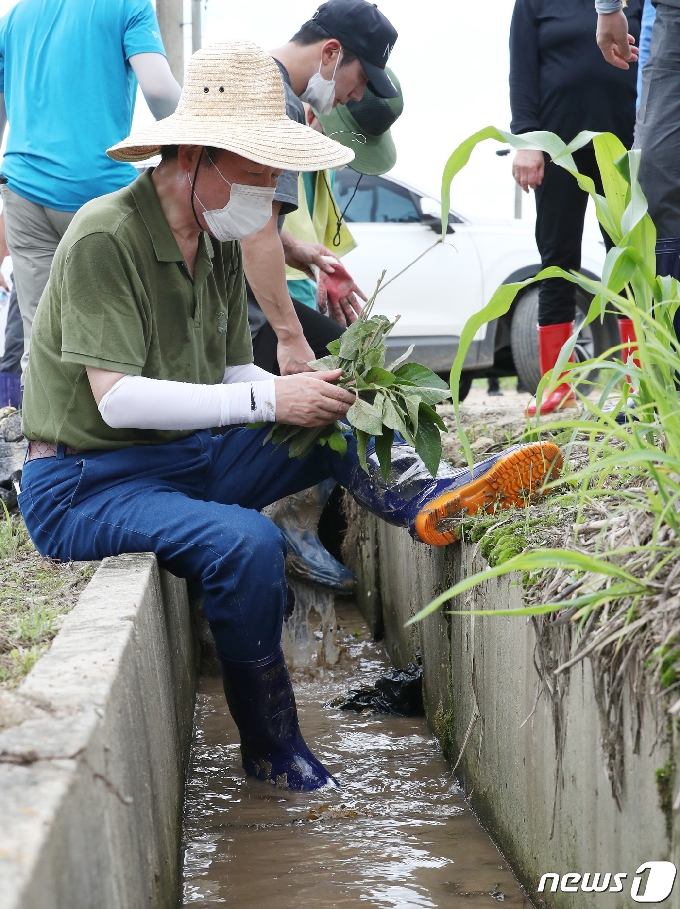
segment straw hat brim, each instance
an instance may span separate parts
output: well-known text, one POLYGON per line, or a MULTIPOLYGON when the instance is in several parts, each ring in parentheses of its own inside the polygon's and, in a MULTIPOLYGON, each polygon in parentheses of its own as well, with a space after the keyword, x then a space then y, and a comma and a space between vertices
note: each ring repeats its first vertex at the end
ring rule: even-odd
POLYGON ((354 159, 354 151, 308 127, 285 117, 274 120, 265 120, 256 118, 196 116, 175 113, 109 148, 106 153, 113 159, 126 162, 138 162, 157 155, 162 146, 184 144, 216 147, 231 151, 262 165, 290 170, 311 172, 346 165, 354 159))

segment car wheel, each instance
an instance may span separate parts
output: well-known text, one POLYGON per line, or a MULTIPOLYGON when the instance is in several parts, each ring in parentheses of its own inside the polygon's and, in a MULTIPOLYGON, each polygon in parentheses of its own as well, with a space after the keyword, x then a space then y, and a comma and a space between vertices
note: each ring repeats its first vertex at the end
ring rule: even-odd
MULTIPOLYGON (((517 374, 526 390, 534 395, 542 375, 540 369, 537 324, 538 324, 538 286, 534 285, 527 289, 518 301, 513 316, 511 328, 511 347, 517 374)), ((620 341, 615 317, 611 314, 606 315, 604 323, 597 320, 582 328, 592 297, 580 288, 577 288, 576 328, 581 327, 575 349, 575 357, 579 362, 599 356, 620 341)), ((586 383, 582 383, 578 386, 581 393, 588 394, 592 387, 586 383)), ((593 370, 588 377, 588 382, 596 382, 598 370, 593 370)))

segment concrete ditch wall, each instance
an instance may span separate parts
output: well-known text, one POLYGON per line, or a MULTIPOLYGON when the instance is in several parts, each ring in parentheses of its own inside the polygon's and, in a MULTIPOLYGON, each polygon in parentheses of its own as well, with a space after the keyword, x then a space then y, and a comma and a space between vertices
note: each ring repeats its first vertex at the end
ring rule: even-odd
MULTIPOLYGON (((388 649, 396 665, 404 665, 418 650, 422 654, 427 717, 430 725, 454 763, 466 744, 456 774, 479 817, 495 839, 535 904, 560 909, 611 909, 638 905, 629 895, 637 868, 647 861, 673 861, 680 866, 680 825, 661 806, 655 771, 675 761, 673 744, 665 733, 658 739, 652 704, 646 704, 642 738, 636 750, 631 740, 629 704, 624 708, 625 780, 621 810, 617 807, 605 770, 590 662, 573 668, 564 707, 567 720, 561 772, 559 777, 551 706, 544 695, 536 702, 539 679, 534 664, 535 633, 524 617, 461 617, 435 613, 419 625, 404 628, 404 623, 442 590, 486 566, 471 544, 436 549, 414 542, 407 533, 363 513, 359 517, 357 574, 364 589, 358 600, 366 609, 366 590, 381 591, 382 617, 375 616, 375 598, 371 596, 367 618, 374 628, 383 625, 388 649), (598 872, 625 873, 622 893, 536 893, 541 876, 547 872, 585 874, 598 872), (366 552, 366 541, 376 541, 370 552, 366 552)), ((514 607, 523 605, 519 577, 497 579, 452 603, 453 609, 514 607)), ((679 882, 665 906, 680 907, 679 882)))
POLYGON ((180 879, 179 856, 184 777, 189 755, 197 677, 197 657, 184 582, 159 569, 153 554, 139 554, 104 560, 46 655, 36 665, 18 691, 31 717, 0 734, 0 909, 165 909, 178 903, 180 879))

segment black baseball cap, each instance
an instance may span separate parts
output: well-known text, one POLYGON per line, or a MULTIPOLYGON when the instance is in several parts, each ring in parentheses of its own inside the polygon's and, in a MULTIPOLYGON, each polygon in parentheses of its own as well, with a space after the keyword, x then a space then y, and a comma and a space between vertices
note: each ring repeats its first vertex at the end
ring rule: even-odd
POLYGON ((372 92, 380 98, 396 98, 399 93, 384 70, 398 36, 397 32, 387 18, 378 10, 377 5, 366 0, 328 0, 317 9, 312 19, 345 47, 356 53, 369 79, 368 85, 372 92))

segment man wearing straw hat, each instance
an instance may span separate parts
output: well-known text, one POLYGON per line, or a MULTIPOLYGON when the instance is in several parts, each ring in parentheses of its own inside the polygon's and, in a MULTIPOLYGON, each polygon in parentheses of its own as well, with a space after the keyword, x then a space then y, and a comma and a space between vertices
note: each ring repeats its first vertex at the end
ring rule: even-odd
POLYGON ((283 85, 273 58, 252 43, 232 42, 205 48, 191 58, 176 113, 109 149, 110 156, 141 161, 162 151, 162 163, 126 188, 87 203, 74 218, 58 248, 47 288, 36 312, 24 402, 23 429, 29 443, 19 503, 30 535, 42 555, 58 559, 97 559, 125 552, 153 551, 172 573, 202 583, 205 609, 222 663, 226 698, 240 733, 245 772, 279 786, 306 791, 333 784, 333 777, 311 753, 300 733, 292 688, 279 643, 287 599, 284 535, 259 510, 274 500, 332 476, 373 511, 438 545, 456 538, 437 529, 438 518, 460 508, 471 510, 495 501, 520 502, 518 487, 537 486, 560 449, 536 444, 498 455, 469 472, 442 467, 435 481, 426 474, 414 451, 398 441, 393 452, 397 481, 381 485, 373 451, 370 477, 360 466, 351 434, 345 457, 320 445, 303 459, 289 458, 287 448, 262 444, 267 429, 236 428, 214 437, 209 427, 277 420, 300 426, 324 425, 345 416, 354 396, 333 384, 341 371, 274 377, 253 365, 239 239, 256 233, 269 218, 277 175, 284 168, 316 170, 351 161, 353 152, 286 116, 283 85))

